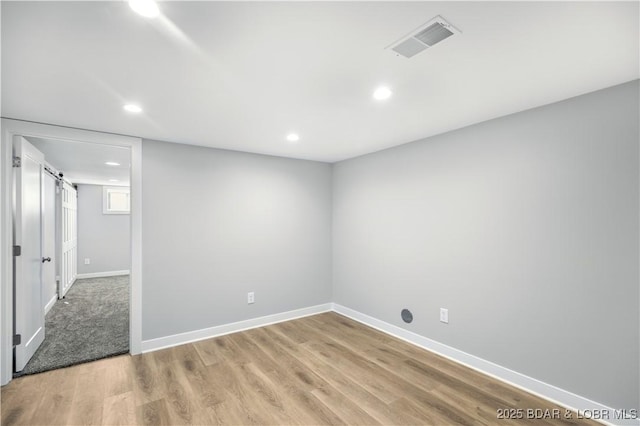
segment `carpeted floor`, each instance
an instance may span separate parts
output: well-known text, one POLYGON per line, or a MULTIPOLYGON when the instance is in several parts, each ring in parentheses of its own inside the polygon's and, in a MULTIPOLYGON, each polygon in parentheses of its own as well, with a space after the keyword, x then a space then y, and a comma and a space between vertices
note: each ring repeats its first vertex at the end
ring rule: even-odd
POLYGON ((45 340, 24 369, 15 375, 32 374, 129 352, 129 276, 117 276, 113 277, 82 279, 77 280, 62 300, 58 300, 45 317, 45 340))

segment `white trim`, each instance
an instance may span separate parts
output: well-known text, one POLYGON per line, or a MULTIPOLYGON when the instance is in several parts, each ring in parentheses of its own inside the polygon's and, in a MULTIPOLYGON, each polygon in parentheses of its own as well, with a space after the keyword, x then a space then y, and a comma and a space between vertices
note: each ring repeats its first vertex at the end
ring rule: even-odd
POLYGON ((47 303, 45 306, 44 310, 45 314, 46 315, 50 310, 58 299, 58 297, 57 293, 53 295, 53 296, 47 303))
POLYGON ((299 309, 236 322, 183 333, 142 341, 142 352, 144 353, 184 344, 238 332, 304 317, 330 311, 332 310, 332 303, 323 304, 299 309))
POLYGON ((0 385, 4 385, 12 381, 13 349, 12 345, 13 323, 13 304, 12 235, 12 185, 13 179, 12 156, 12 137, 16 135, 126 147, 131 149, 131 267, 130 290, 130 354, 141 354, 142 316, 141 294, 142 290, 142 161, 142 142, 141 138, 58 126, 3 118, 0 122, 2 128, 0 150, 0 202, 0 299, 0 385))
POLYGON ((131 271, 127 270, 119 270, 115 271, 111 271, 99 272, 91 273, 77 274, 76 279, 94 278, 107 277, 116 276, 129 275, 131 271))
MULTIPOLYGON (((333 311, 385 333, 414 345, 430 351, 496 379, 573 411, 595 410, 608 411, 613 418, 614 409, 544 382, 509 369, 441 343, 343 306, 339 304, 333 303, 333 311)), ((607 422, 600 421, 605 424, 626 425, 640 425, 640 419, 607 422)), ((636 407, 625 407, 629 409, 636 407)))
POLYGON ((0 340, 0 384, 4 385, 11 380, 13 359, 12 360, 13 308, 13 302, 12 241, 12 182, 13 178, 12 159, 12 134, 7 132, 3 122, 2 137, 0 148, 0 164, 1 182, 0 191, 1 201, 0 205, 5 206, 0 212, 0 260, 0 301, 0 340))
POLYGON ((142 139, 137 138, 130 145, 131 151, 130 186, 131 202, 130 209, 131 267, 130 280, 130 353, 133 355, 140 354, 142 350, 142 139))

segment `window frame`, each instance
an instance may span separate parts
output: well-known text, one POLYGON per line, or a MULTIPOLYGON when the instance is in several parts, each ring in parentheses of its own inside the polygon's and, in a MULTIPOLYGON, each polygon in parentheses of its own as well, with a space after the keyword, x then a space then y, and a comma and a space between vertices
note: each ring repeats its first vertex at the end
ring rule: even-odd
POLYGON ((131 208, 130 187, 118 186, 103 186, 103 214, 108 215, 115 215, 130 214, 131 208), (128 210, 113 210, 109 209, 109 195, 112 193, 126 193, 128 202, 127 204, 128 210))

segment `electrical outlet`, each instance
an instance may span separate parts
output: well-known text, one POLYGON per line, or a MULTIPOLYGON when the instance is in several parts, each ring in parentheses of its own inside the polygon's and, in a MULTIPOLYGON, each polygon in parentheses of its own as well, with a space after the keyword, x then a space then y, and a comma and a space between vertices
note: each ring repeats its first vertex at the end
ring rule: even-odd
POLYGON ((85 265, 89 265, 90 263, 90 258, 86 258, 85 257, 84 262, 85 265))
POLYGON ((448 325, 449 321, 448 314, 448 309, 442 308, 440 308, 440 322, 447 323, 448 325))
POLYGON ((247 295, 247 303, 249 304, 253 304, 255 301, 254 296, 254 292, 249 292, 247 295))

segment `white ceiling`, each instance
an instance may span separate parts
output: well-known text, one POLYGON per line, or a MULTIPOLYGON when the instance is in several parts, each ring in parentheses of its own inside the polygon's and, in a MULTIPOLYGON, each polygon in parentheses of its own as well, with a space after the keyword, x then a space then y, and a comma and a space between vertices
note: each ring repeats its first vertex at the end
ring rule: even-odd
POLYGON ((639 78, 639 2, 161 2, 162 17, 150 21, 132 12, 126 2, 2 2, 2 116, 177 142, 331 162, 371 152, 639 78), (463 32, 407 60, 383 48, 437 15, 441 15, 463 32), (384 103, 372 100, 372 91, 381 83, 392 87, 393 97, 384 103), (137 101, 145 110, 138 117, 122 110, 123 103, 137 101), (300 142, 290 143, 284 138, 291 130, 300 134, 300 142))
POLYGON ((119 186, 129 186, 130 178, 130 149, 126 148, 99 144, 45 139, 32 137, 26 137, 30 142, 44 154, 46 162, 64 174, 64 178, 75 184, 89 184, 119 186), (104 163, 111 162, 119 163, 119 166, 109 166, 104 163), (116 178, 117 182, 109 181, 116 178))

